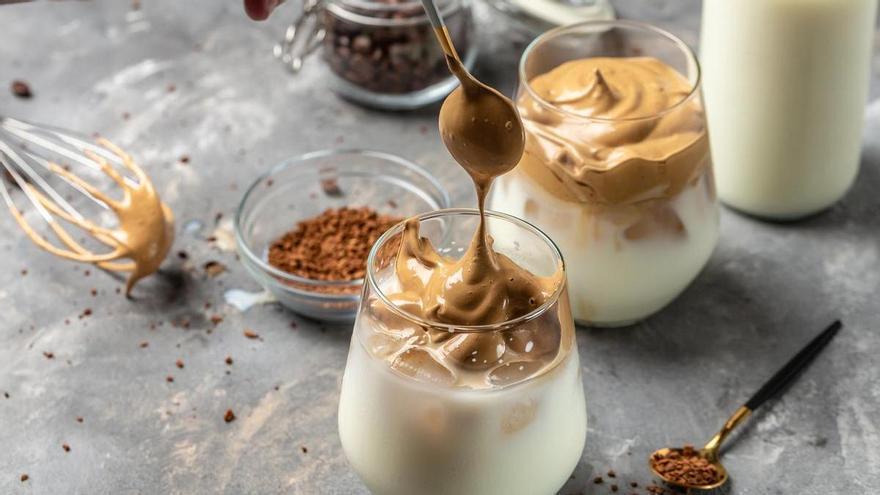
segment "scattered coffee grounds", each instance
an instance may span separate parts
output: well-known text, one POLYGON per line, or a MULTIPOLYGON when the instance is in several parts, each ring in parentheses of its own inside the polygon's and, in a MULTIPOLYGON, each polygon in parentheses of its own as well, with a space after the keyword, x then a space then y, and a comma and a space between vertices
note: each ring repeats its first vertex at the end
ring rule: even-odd
POLYGON ((54 359, 54 353, 50 352, 43 352, 44 357, 48 359, 54 359))
POLYGON ((226 423, 230 423, 236 419, 236 417, 234 413, 231 409, 227 409, 227 410, 224 416, 224 420, 226 423))
MULTIPOLYGON (((323 53, 324 58, 333 72, 344 80, 373 92, 391 94, 398 94, 418 91, 450 77, 442 50, 420 4, 416 2, 402 2, 398 0, 372 0, 365 2, 352 2, 343 8, 355 17, 344 18, 335 14, 329 9, 324 9, 323 24, 326 30, 323 53), (353 20, 368 18, 363 23, 353 20)), ((469 50, 469 31, 472 21, 469 7, 455 9, 444 9, 444 20, 458 52, 464 58, 469 50)))
POLYGON ((168 375, 166 378, 166 382, 170 383, 174 382, 174 377, 172 375, 168 375))
POLYGON ((177 253, 179 259, 184 260, 188 259, 189 257, 188 253, 185 251, 182 250, 177 253))
POLYGON ((225 359, 225 362, 226 364, 231 366, 233 363, 233 359, 231 356, 227 356, 225 359))
POLYGON ((176 91, 176 85, 172 83, 173 84, 168 84, 167 88, 166 86, 166 91, 170 93, 176 91))
POLYGON ((619 489, 618 485, 614 484, 610 485, 611 492, 617 492, 619 489))
POLYGON ((664 455, 657 454, 652 457, 651 462, 652 467, 666 480, 674 483, 698 486, 710 485, 718 482, 722 477, 714 465, 700 456, 698 451, 692 445, 685 445, 681 451, 674 450, 664 455))
POLYGON ((221 274, 226 271, 226 266, 221 263, 217 261, 211 261, 205 262, 204 269, 207 275, 211 277, 215 277, 221 274))
POLYGON ((69 445, 65 443, 66 444, 62 444, 62 448, 64 451, 69 453, 71 450, 70 446, 69 445))
POLYGON ((84 418, 80 416, 78 416, 77 418, 76 416, 76 421, 80 423, 82 423, 84 422, 84 418))
POLYGON ((10 398, 10 394, 8 392, 4 392, 4 398, 8 399, 10 398))
POLYGON ((142 348, 147 348, 149 346, 149 342, 145 341, 141 342, 140 341, 139 347, 142 348))
POLYGON ((189 163, 190 159, 188 155, 184 155, 180 157, 179 160, 181 163, 185 164, 189 163))
POLYGON ((97 291, 98 290, 93 288, 92 290, 91 288, 90 294, 94 297, 96 297, 98 293, 97 291))
POLYGON ((184 367, 184 363, 181 359, 177 359, 175 364, 179 369, 183 369, 184 367))
POLYGON ((306 446, 301 446, 301 450, 303 454, 307 454, 308 452, 308 450, 306 446))
POLYGON ((27 474, 22 474, 20 477, 20 481, 23 482, 25 482, 29 480, 29 475, 27 474))
POLYGON ((250 329, 245 329, 243 333, 244 336, 249 339, 257 339, 260 337, 258 333, 250 329))
MULTIPOLYGON (((367 257, 372 246, 385 231, 400 221, 399 218, 380 214, 368 207, 345 207, 337 209, 328 209, 316 217, 299 222, 295 228, 271 244, 268 255, 268 263, 281 270, 305 278, 316 280, 352 281, 364 278, 367 257)), ((326 292, 343 293, 352 293, 360 290, 355 287, 328 287, 326 292)))
POLYGON ((607 472, 607 476, 611 478, 615 478, 616 476, 616 472, 612 470, 610 470, 607 472))
POLYGON ((11 90, 13 94, 17 97, 24 99, 28 99, 34 97, 30 87, 26 82, 19 80, 14 80, 11 84, 11 90))
POLYGON ((604 481, 602 477, 600 476, 598 476, 593 479, 593 483, 596 484, 602 484, 604 481))

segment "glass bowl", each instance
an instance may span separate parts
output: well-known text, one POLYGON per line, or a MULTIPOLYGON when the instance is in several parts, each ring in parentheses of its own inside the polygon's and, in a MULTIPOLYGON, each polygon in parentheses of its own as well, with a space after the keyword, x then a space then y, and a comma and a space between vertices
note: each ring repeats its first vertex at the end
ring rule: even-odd
POLYGON ((450 200, 447 193, 436 179, 416 164, 402 158, 382 152, 361 150, 322 150, 287 159, 259 177, 246 191, 237 211, 234 224, 237 247, 243 264, 257 282, 272 293, 282 305, 302 315, 322 321, 339 322, 354 321, 364 280, 330 281, 308 279, 275 268, 266 261, 270 244, 295 227, 299 221, 316 216, 327 209, 348 206, 367 206, 380 213, 404 218, 428 211, 448 208, 450 200))

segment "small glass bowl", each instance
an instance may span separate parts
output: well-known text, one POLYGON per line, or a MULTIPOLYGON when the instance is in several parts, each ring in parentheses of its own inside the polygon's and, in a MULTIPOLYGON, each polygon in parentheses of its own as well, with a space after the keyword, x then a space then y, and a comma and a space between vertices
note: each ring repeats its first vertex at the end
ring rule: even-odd
POLYGON ((388 153, 360 150, 321 150, 285 160, 258 178, 245 193, 236 214, 234 227, 237 246, 244 266, 257 282, 272 293, 282 305, 302 315, 323 321, 340 322, 354 321, 364 280, 342 281, 328 281, 307 279, 278 269, 268 263, 267 256, 270 244, 295 227, 299 221, 319 215, 326 209, 347 206, 367 206, 380 213, 406 218, 416 214, 449 207, 449 196, 436 179, 414 163, 388 153))

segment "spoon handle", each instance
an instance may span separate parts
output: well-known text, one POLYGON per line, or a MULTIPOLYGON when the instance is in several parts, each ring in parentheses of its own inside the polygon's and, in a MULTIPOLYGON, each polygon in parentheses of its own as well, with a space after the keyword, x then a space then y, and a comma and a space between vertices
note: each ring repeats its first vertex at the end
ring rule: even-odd
POLYGON ((745 403, 745 407, 753 411, 778 393, 797 378, 800 372, 806 368, 832 339, 842 327, 842 323, 838 319, 817 336, 787 363, 765 384, 745 403))
POLYGON ((453 45, 444 21, 440 13, 435 4, 434 0, 421 0, 421 2, 443 50, 446 55, 456 60, 460 60, 453 45))
POLYGON ((734 429, 747 418, 757 408, 780 392, 796 378, 815 358, 820 352, 832 339, 842 327, 842 323, 838 319, 811 341, 775 374, 742 406, 727 420, 719 432, 703 447, 710 459, 717 459, 718 451, 721 445, 734 429))

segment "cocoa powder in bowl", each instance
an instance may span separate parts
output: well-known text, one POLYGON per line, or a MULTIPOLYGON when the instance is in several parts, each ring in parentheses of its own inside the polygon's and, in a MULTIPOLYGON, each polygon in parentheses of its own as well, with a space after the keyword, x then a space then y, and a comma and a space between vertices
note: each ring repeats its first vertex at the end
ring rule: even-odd
MULTIPOLYGON (((365 277, 367 257, 373 245, 384 232, 399 222, 401 218, 379 213, 368 207, 329 208, 317 216, 298 222, 295 228, 271 243, 268 252, 268 262, 275 268, 300 277, 318 281, 355 281, 365 277)), ((291 285, 307 290, 333 294, 356 293, 360 289, 352 286, 330 286, 318 287, 287 281, 291 285)))

